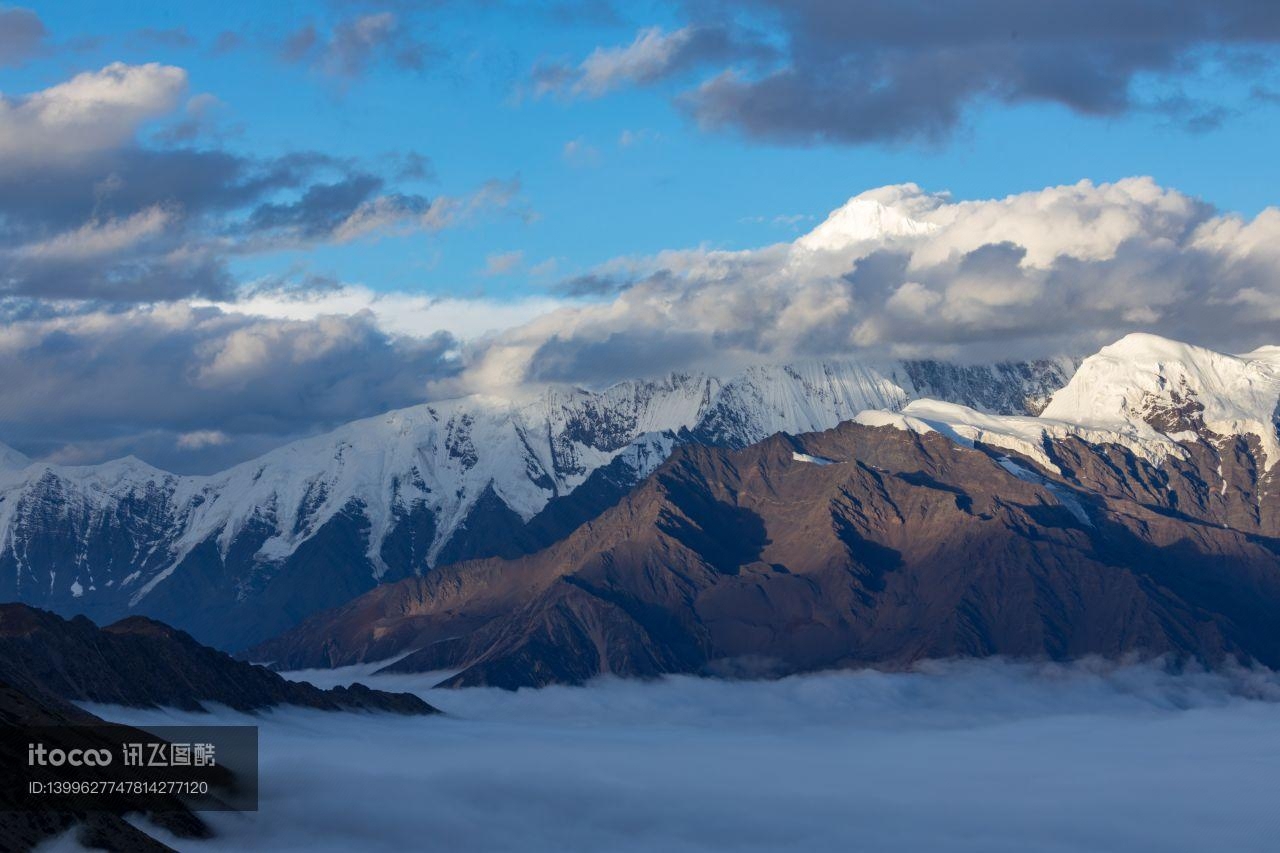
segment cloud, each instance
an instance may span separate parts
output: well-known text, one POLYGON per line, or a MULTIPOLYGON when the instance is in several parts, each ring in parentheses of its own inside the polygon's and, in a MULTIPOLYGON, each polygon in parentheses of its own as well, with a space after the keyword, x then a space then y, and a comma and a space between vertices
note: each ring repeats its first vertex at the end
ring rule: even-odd
POLYGON ((179 434, 176 440, 177 446, 182 449, 197 450, 227 444, 231 438, 225 433, 219 430, 197 430, 179 434))
POLYGON ((210 305, 224 311, 265 318, 310 321, 326 316, 345 316, 366 315, 373 317, 378 327, 389 334, 425 338, 444 332, 462 342, 475 341, 523 324, 565 306, 574 304, 572 300, 536 295, 514 300, 451 298, 400 292, 377 292, 365 287, 335 283, 328 286, 315 286, 299 289, 268 288, 240 295, 235 300, 210 305))
POLYGON ((592 167, 600 164, 600 151, 581 136, 565 143, 562 149, 562 157, 569 165, 577 167, 592 167))
POLYGON ((487 181, 474 191, 460 196, 441 196, 429 201, 423 196, 401 194, 381 195, 363 202, 353 209, 347 217, 332 230, 331 238, 338 242, 346 242, 368 236, 404 234, 418 231, 431 232, 454 226, 491 213, 510 210, 526 221, 537 215, 520 200, 521 185, 518 179, 487 181))
POLYGON ((424 401, 429 384, 457 373, 456 340, 445 330, 406 338, 383 330, 368 310, 345 315, 320 314, 305 320, 266 317, 186 304, 169 304, 112 311, 46 304, 35 316, 11 317, 0 326, 0 374, 5 377, 5 395, 0 407, 0 436, 39 457, 68 462, 89 462, 133 452, 160 466, 184 470, 210 470, 255 454, 281 442, 355 419, 424 401))
POLYGON ((855 355, 868 358, 929 356, 970 361, 1085 354, 1137 328, 1234 352, 1274 342, 1280 310, 1280 211, 1268 209, 1251 220, 1218 212, 1203 202, 1140 177, 1111 183, 1080 183, 986 200, 960 201, 907 184, 866 191, 798 240, 738 253, 701 248, 616 260, 560 284, 560 293, 589 302, 568 306, 501 334, 469 352, 468 379, 480 388, 540 380, 598 383, 678 369, 722 369, 752 362, 855 355))
POLYGON ((597 48, 576 66, 560 62, 544 62, 535 67, 531 75, 535 95, 560 94, 567 96, 595 98, 627 85, 647 85, 692 69, 708 62, 734 57, 759 56, 766 52, 759 42, 746 40, 723 26, 687 26, 669 32, 657 26, 640 30, 629 45, 597 48))
POLYGON ((1280 759, 1274 728, 1277 675, 1263 670, 1173 674, 1155 666, 1085 663, 1061 665, 984 660, 929 663, 910 673, 836 672, 757 682, 677 677, 648 682, 601 679, 583 689, 428 691, 425 676, 365 676, 360 670, 295 673, 323 684, 359 679, 377 688, 416 691, 448 713, 435 719, 281 709, 257 716, 93 707, 95 714, 134 725, 235 723, 259 726, 261 810, 248 814, 208 813, 217 833, 201 850, 296 850, 411 849, 422 847, 424 826, 439 849, 712 853, 727 850, 1027 851, 1262 850, 1280 828, 1273 806, 1273 768, 1280 759), (432 790, 428 799, 404 794, 432 790))
POLYGON ((9 7, 0 9, 0 67, 10 67, 20 65, 40 52, 48 35, 46 28, 37 14, 29 9, 9 7))
POLYGON ((236 256, 444 229, 499 210, 530 218, 517 181, 488 180, 469 192, 430 198, 396 187, 397 180, 420 180, 429 175, 429 161, 418 153, 380 161, 391 177, 372 165, 306 150, 265 157, 248 156, 219 147, 214 119, 219 103, 207 93, 186 99, 187 72, 174 66, 112 64, 22 97, 0 96, 0 296, 140 302, 191 297, 227 299, 234 289, 227 265, 236 256), (180 119, 143 140, 141 130, 176 115, 180 119))
POLYGON ((1087 116, 1114 116, 1139 111, 1159 113, 1195 132, 1213 128, 1232 115, 1225 105, 1201 103, 1188 94, 1188 84, 1215 67, 1256 79, 1258 67, 1273 67, 1280 41, 1280 13, 1270 0, 1229 0, 1211 5, 1188 0, 1089 0, 1083 4, 1030 4, 1017 0, 964 0, 927 8, 894 0, 871 0, 853 7, 842 0, 755 0, 735 7, 738 20, 754 21, 774 34, 768 42, 709 22, 723 17, 723 4, 690 4, 691 24, 672 30, 643 28, 629 45, 597 48, 578 64, 545 61, 532 70, 534 92, 594 98, 624 86, 651 84, 709 64, 719 68, 676 101, 704 129, 734 131, 750 139, 786 144, 851 144, 944 140, 975 110, 991 104, 1051 103, 1087 116), (1245 57, 1253 64, 1247 73, 1237 70, 1245 57))
POLYGON ((13 251, 14 255, 21 258, 48 259, 80 261, 95 259, 129 250, 162 233, 172 220, 173 213, 157 205, 125 218, 93 221, 74 229, 34 243, 24 245, 13 251))
POLYGON ((10 172, 33 167, 55 160, 65 162, 119 147, 130 141, 140 124, 173 111, 187 87, 187 74, 183 69, 154 63, 133 67, 117 61, 98 71, 80 73, 69 80, 23 98, 0 97, 0 171, 10 172))
POLYGON ((517 270, 524 262, 524 251, 513 251, 491 254, 487 256, 483 274, 487 276, 500 276, 509 274, 517 270))
MULTIPOLYGON (((969 362, 1086 354, 1132 331, 1148 331, 1227 351, 1244 352, 1276 340, 1280 306, 1280 210, 1267 209, 1250 219, 1224 212, 1146 177, 1107 183, 1082 182, 991 199, 960 200, 907 183, 864 191, 797 240, 739 252, 702 247, 613 260, 562 280, 550 295, 511 300, 429 297, 312 278, 286 286, 270 277, 245 290, 225 287, 214 296, 118 310, 43 300, 0 300, 0 375, 16 377, 0 416, 0 438, 32 454, 87 459, 113 451, 138 452, 155 461, 172 459, 179 434, 215 429, 229 436, 227 444, 186 451, 171 464, 204 464, 376 411, 462 393, 503 391, 527 382, 598 384, 674 371, 732 372, 752 363, 833 357, 888 358, 934 357, 969 362)), ((312 230, 327 239, 456 221, 514 197, 511 186, 478 190, 472 199, 434 200, 426 210, 375 201, 390 196, 371 187, 292 203, 266 209, 255 231, 273 237, 312 230)), ((12 249, 10 262, 95 270, 100 258, 153 257, 173 231, 171 207, 151 206, 129 216, 105 216, 12 249)), ((495 272, 525 260, 500 253, 489 264, 495 272)))
POLYGON ((225 109, 225 105, 216 97, 208 93, 201 93, 190 98, 185 105, 182 118, 157 132, 157 139, 168 144, 178 144, 191 143, 203 137, 215 138, 239 132, 244 128, 240 125, 234 125, 225 131, 220 127, 219 116, 225 109))
POLYGON ((384 62, 402 70, 421 71, 440 54, 438 50, 413 36, 406 24, 393 12, 382 11, 339 20, 327 34, 312 24, 305 25, 287 36, 280 50, 281 57, 292 63, 306 64, 323 73, 337 77, 352 78, 364 74, 375 64, 384 62))

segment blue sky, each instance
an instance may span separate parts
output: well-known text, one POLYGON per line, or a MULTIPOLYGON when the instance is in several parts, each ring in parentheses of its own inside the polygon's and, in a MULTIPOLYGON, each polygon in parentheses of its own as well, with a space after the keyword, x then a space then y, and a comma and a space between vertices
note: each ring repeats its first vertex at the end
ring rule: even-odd
POLYGON ((1272 0, 1081 0, 1067 5, 1005 0, 680 0, 634 3, 605 0, 319 0, 307 3, 66 2, 0 6, 0 425, 0 439, 37 458, 88 463, 131 453, 173 470, 215 470, 295 438, 402 406, 469 393, 513 393, 527 383, 600 384, 680 370, 735 371, 747 363, 821 357, 934 357, 966 362, 1085 354, 1138 330, 1239 353, 1280 339, 1280 157, 1280 7, 1272 0), (843 218, 819 240, 795 242, 839 208, 843 218))
MULTIPOLYGON (((324 29, 370 9, 338 3, 117 4, 107 16, 100 4, 66 2, 34 5, 55 41, 72 45, 0 75, 5 93, 32 92, 112 61, 167 63, 189 71, 189 94, 217 97, 218 145, 261 156, 307 148, 375 163, 391 152, 414 150, 431 159, 435 178, 404 183, 425 195, 464 193, 487 180, 517 178, 530 216, 498 215, 439 233, 257 255, 234 263, 241 279, 305 270, 382 290, 502 297, 543 289, 614 257, 701 245, 738 250, 793 238, 860 190, 906 180, 962 198, 989 198, 1089 178, 1099 182, 1143 174, 1223 208, 1251 214, 1274 202, 1280 167, 1273 148, 1280 125, 1280 103, 1249 98, 1261 78, 1209 66, 1175 81, 1178 89, 1207 94, 1234 113, 1210 130, 1190 131, 1166 115, 1141 111, 1097 118, 1054 103, 990 104, 980 98, 966 106, 963 123, 945 139, 862 144, 794 145, 745 140, 738 133, 704 131, 672 105, 672 98, 710 74, 710 68, 675 75, 652 86, 624 88, 594 100, 529 95, 529 70, 543 60, 579 61, 598 46, 626 45, 642 27, 679 28, 690 20, 682 8, 657 4, 617 4, 612 15, 567 11, 560 17, 528 10, 441 4, 418 13, 390 3, 402 25, 440 52, 417 71, 375 61, 360 75, 339 76, 279 57, 281 39, 308 22, 324 29), (488 255, 522 251, 524 264, 505 275, 484 275, 488 255), (218 54, 213 47, 222 32, 238 33, 240 46, 218 54), (170 40, 143 33, 170 30, 170 40), (565 154, 577 140, 579 155, 565 154)), ((1169 88, 1166 81, 1137 78, 1133 87, 1169 88)))

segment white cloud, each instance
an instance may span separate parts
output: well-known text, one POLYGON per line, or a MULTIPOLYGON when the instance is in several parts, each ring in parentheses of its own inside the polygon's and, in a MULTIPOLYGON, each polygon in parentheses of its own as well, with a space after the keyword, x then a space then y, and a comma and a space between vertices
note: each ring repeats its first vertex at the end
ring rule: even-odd
POLYGON ((176 437, 176 443, 179 448, 191 450, 197 450, 227 444, 231 439, 225 432, 218 430, 197 430, 180 434, 176 437))
POLYGON ((534 378, 597 382, 633 373, 688 369, 712 361, 777 360, 838 354, 925 356, 980 360, 1086 353, 1139 328, 1231 351, 1278 341, 1272 311, 1253 308, 1280 302, 1280 209, 1267 209, 1251 220, 1218 213, 1207 204, 1143 177, 1100 184, 1087 181, 994 199, 960 201, 907 184, 865 191, 797 241, 737 253, 701 248, 616 260, 592 271, 601 281, 622 281, 622 289, 604 300, 570 307, 507 332, 475 354, 470 374, 479 387, 534 378), (629 353, 625 359, 601 357, 612 349, 629 353))
MULTIPOLYGON (((529 295, 514 299, 439 297, 348 284, 309 291, 253 289, 221 302, 191 301, 118 313, 47 305, 49 317, 0 325, 0 364, 40 364, 6 390, 8 402, 25 414, 7 441, 43 453, 35 438, 55 432, 101 443, 108 425, 137 424, 140 410, 165 426, 167 453, 180 433, 219 428, 235 440, 217 451, 225 458, 243 434, 284 436, 275 390, 301 388, 319 397, 294 419, 300 432, 395 406, 474 391, 500 391, 531 380, 596 384, 676 370, 730 371, 749 363, 829 356, 932 357, 977 361, 1087 353, 1132 331, 1149 331, 1231 352, 1280 342, 1280 211, 1271 208, 1250 219, 1225 213, 1144 177, 1098 185, 1086 182, 995 199, 960 201, 907 184, 863 192, 812 231, 794 241, 734 253, 705 247, 617 258, 564 285, 563 295, 529 295), (208 412, 217 394, 231 394, 272 411, 268 429, 248 413, 233 426, 208 412), (84 379, 86 363, 103 366, 106 352, 136 376, 84 379), (153 360, 174 362, 158 374, 153 360)), ((144 239, 163 224, 164 210, 152 209, 128 218, 104 221, 27 246, 27 250, 86 256, 144 239)), ((504 269, 517 259, 495 254, 491 268, 504 269)), ((477 201, 455 205, 456 216, 484 205, 477 201)))
POLYGON ((399 292, 380 292, 358 285, 346 285, 337 288, 315 291, 269 291, 252 294, 233 302, 207 303, 227 312, 274 319, 309 321, 328 316, 353 316, 368 313, 381 329, 391 334, 423 338, 445 331, 460 340, 469 341, 520 326, 574 302, 547 296, 533 296, 512 300, 440 297, 399 292))
POLYGON ((27 244, 12 250, 14 255, 24 258, 60 261, 83 261, 128 251, 148 240, 160 236, 174 222, 176 215, 174 211, 158 204, 123 218, 91 221, 77 228, 38 242, 27 244))
POLYGON ((131 453, 161 467, 182 471, 213 471, 258 454, 280 443, 349 421, 426 401, 431 383, 456 374, 458 342, 447 334, 394 335, 379 327, 372 312, 324 313, 305 319, 256 315, 185 303, 170 303, 119 310, 80 303, 47 303, 31 316, 7 316, 0 326, 0 375, 5 376, 5 442, 28 449, 33 457, 87 464, 131 453))
POLYGON ((67 81, 19 99, 0 97, 0 161, 7 169, 24 168, 43 162, 56 162, 114 148, 131 139, 141 124, 175 110, 187 86, 187 74, 183 69, 154 63, 133 66, 115 62, 97 71, 81 73, 67 81))
MULTIPOLYGON (((651 682, 603 680, 587 686, 506 692, 495 690, 428 691, 429 676, 360 677, 376 688, 417 691, 449 714, 435 719, 283 709, 253 717, 225 712, 212 716, 94 706, 103 717, 136 725, 246 723, 260 727, 260 810, 247 814, 206 813, 218 836, 199 845, 200 850, 293 850, 412 849, 711 853, 715 851, 843 850, 1059 853, 1265 849, 1280 827, 1274 804, 1274 769, 1280 757, 1275 727, 1276 674, 1244 671, 1172 675, 1151 666, 1021 664, 987 660, 929 664, 911 673, 843 672, 750 683, 683 677, 651 682)), ((299 674, 324 684, 347 681, 353 673, 325 671, 299 674)))
MULTIPOLYGON (((624 85, 647 82, 663 75, 679 57, 681 50, 690 43, 694 35, 694 28, 686 27, 668 32, 659 27, 650 27, 639 31, 633 41, 625 46, 597 48, 580 63, 568 88, 573 94, 597 97, 624 85)), ((544 92, 554 87, 545 82, 541 88, 544 92)))

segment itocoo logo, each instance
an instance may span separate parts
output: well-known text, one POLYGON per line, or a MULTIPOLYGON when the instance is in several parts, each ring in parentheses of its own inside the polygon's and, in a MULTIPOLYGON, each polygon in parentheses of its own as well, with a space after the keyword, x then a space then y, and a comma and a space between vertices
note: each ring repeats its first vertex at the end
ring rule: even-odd
POLYGON ((28 743, 28 766, 106 766, 112 763, 112 755, 109 749, 78 749, 65 750, 57 748, 49 749, 42 743, 28 743))

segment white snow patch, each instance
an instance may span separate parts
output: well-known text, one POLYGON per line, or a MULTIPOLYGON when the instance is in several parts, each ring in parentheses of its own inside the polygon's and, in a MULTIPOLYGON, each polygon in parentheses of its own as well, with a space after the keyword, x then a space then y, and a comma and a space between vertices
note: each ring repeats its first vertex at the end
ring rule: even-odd
POLYGON ((792 457, 795 461, 823 466, 834 464, 835 461, 827 458, 793 451, 792 457))

